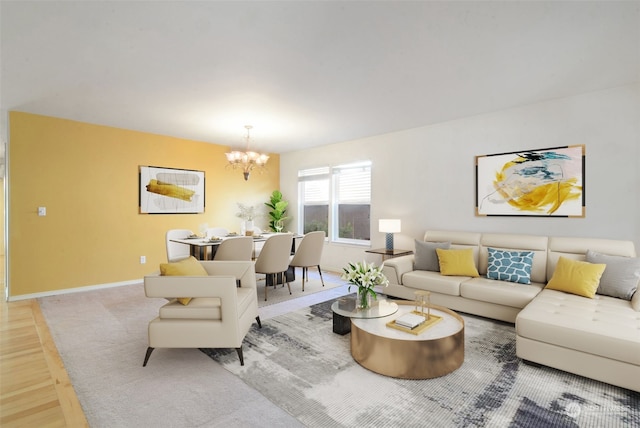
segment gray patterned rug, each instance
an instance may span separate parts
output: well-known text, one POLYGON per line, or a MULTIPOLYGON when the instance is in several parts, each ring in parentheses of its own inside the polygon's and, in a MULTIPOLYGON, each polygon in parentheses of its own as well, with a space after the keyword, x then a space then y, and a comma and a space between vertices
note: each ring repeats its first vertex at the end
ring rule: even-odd
POLYGON ((465 315, 465 361, 460 369, 444 377, 428 380, 410 380, 394 379, 373 373, 363 368, 352 359, 349 348, 349 335, 339 336, 332 332, 331 301, 264 321, 262 329, 252 328, 246 338, 244 348, 245 366, 241 367, 234 350, 201 350, 305 425, 311 427, 413 427, 417 426, 462 427, 640 427, 640 394, 550 368, 525 365, 515 356, 515 335, 513 325, 465 315))

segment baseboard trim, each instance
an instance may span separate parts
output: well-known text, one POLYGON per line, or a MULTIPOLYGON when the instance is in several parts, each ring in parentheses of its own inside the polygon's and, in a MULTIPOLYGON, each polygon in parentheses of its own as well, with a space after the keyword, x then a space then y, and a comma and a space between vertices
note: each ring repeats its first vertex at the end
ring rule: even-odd
POLYGON ((8 297, 7 302, 39 298, 44 297, 90 291, 95 290, 138 284, 143 283, 142 277, 141 279, 101 284, 65 289, 36 293, 12 296, 8 297))

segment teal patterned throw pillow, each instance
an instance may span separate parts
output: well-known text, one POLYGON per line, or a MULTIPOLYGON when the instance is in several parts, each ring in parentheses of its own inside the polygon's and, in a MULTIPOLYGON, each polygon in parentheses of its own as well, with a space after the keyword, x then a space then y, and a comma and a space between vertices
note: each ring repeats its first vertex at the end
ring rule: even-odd
POLYGON ((487 278, 512 282, 526 284, 530 284, 530 278, 534 252, 530 251, 523 251, 525 252, 499 250, 492 248, 488 248, 488 259, 487 278))

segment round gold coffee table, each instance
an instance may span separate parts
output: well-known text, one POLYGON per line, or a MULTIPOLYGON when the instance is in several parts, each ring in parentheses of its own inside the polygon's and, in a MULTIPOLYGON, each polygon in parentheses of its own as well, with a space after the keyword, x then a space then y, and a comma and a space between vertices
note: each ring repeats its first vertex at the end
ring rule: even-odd
POLYGON ((417 335, 388 327, 387 323, 415 309, 415 302, 396 302, 399 308, 396 314, 382 318, 368 319, 360 319, 352 318, 351 335, 351 353, 355 361, 364 367, 374 372, 391 377, 407 379, 427 379, 442 376, 452 372, 460 367, 464 360, 464 320, 456 313, 444 307, 431 304, 431 314, 442 317, 441 320, 417 335))

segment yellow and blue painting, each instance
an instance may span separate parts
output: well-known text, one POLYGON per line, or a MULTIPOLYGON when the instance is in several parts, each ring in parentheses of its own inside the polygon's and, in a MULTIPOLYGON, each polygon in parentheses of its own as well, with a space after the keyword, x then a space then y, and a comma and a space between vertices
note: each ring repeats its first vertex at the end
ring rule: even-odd
POLYGON ((585 162, 584 145, 578 145, 481 156, 476 156, 476 215, 506 215, 584 217, 585 202, 584 183, 584 174, 585 162))

